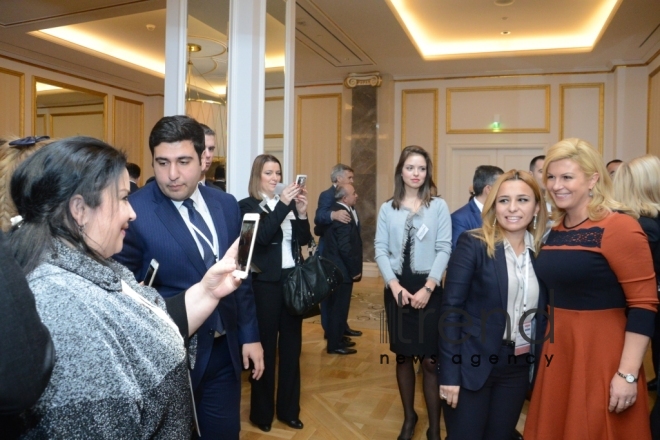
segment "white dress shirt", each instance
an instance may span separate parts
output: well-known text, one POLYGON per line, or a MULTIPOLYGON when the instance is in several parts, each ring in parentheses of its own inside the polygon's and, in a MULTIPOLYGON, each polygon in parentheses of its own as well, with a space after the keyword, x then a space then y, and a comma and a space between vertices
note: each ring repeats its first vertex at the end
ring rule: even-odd
MULTIPOLYGON (((294 214, 291 210, 281 224, 282 234, 283 232, 282 247, 282 268, 284 269, 294 267, 295 263, 292 253, 292 227, 291 220, 296 219, 294 214)), ((262 193, 262 198, 271 210, 272 212, 280 199, 279 195, 275 195, 272 199, 262 193)))
MULTIPOLYGON (((194 208, 198 211, 209 228, 211 232, 213 241, 212 246, 216 262, 219 258, 219 247, 217 235, 213 221, 207 206, 200 192, 198 187, 196 187, 195 192, 189 197, 193 200, 194 208)), ((176 201, 172 200, 172 202, 182 217, 192 236, 196 243, 201 256, 204 258, 204 253, 202 245, 190 220, 188 209, 183 205, 183 201, 176 201)))
MULTIPOLYGON (((533 237, 527 230, 524 237, 525 245, 525 249, 520 255, 516 255, 514 250, 506 238, 504 240, 504 248, 506 260, 508 280, 507 312, 510 319, 511 329, 511 336, 508 337, 506 328, 502 339, 509 341, 515 341, 519 331, 519 326, 520 320, 525 311, 537 308, 539 296, 539 284, 532 266, 531 259, 531 252, 534 252, 533 237)), ((525 319, 530 319, 534 316, 529 316, 525 319)))

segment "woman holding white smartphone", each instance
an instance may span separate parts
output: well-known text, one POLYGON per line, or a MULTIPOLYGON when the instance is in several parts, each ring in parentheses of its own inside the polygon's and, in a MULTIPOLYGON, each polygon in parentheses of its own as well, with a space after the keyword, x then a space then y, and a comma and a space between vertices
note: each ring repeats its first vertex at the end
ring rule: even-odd
POLYGON ((303 423, 299 420, 300 407, 300 368, 299 363, 302 339, 302 316, 290 315, 284 304, 283 289, 284 282, 295 267, 294 257, 302 245, 308 243, 311 238, 310 226, 307 217, 307 203, 306 190, 294 183, 284 187, 280 194, 276 194, 276 188, 281 181, 281 166, 279 160, 272 155, 262 154, 254 160, 249 182, 249 197, 238 202, 242 214, 255 213, 261 216, 252 255, 253 287, 261 340, 264 351, 265 372, 259 381, 252 378, 250 420, 264 432, 270 431, 274 414, 283 423, 294 429, 303 429, 303 423), (279 350, 277 407, 275 403, 275 377, 278 342, 279 350))

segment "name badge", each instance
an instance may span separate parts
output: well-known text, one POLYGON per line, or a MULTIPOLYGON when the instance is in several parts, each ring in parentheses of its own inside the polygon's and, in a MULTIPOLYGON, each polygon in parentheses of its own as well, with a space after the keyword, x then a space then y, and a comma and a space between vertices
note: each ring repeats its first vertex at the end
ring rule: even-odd
POLYGON ((427 226, 423 224, 422 225, 418 230, 416 235, 417 237, 420 241, 424 239, 423 238, 427 233, 429 230, 427 226))
POLYGON ((527 339, 524 338, 522 333, 519 332, 516 337, 515 346, 515 351, 514 353, 516 356, 530 352, 531 346, 529 340, 533 339, 531 338, 532 329, 532 323, 531 318, 523 323, 522 329, 527 338, 527 339))

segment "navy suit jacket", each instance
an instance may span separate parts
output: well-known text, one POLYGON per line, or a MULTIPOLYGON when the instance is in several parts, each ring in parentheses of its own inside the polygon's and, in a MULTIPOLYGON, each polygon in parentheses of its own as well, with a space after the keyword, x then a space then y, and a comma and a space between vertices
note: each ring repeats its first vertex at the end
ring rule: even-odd
MULTIPOLYGON (((352 283, 354 277, 362 273, 363 261, 363 251, 359 228, 351 214, 351 220, 347 225, 338 221, 333 221, 324 236, 325 245, 322 255, 337 265, 341 271, 344 279, 344 283, 352 283)), ((348 212, 345 206, 335 202, 332 211, 343 210, 348 212)))
POLYGON ((320 193, 314 220, 315 225, 314 229, 314 233, 319 236, 323 236, 325 232, 330 226, 332 222, 331 214, 333 210, 333 206, 335 203, 334 195, 335 195, 336 188, 333 184, 330 188, 320 193))
MULTIPOLYGON (((442 303, 442 315, 440 325, 440 355, 438 371, 439 385, 458 385, 464 388, 475 391, 482 388, 492 370, 493 366, 489 360, 490 356, 499 354, 506 326, 506 316, 508 293, 508 274, 503 243, 496 244, 494 259, 488 256, 485 243, 466 232, 460 236, 456 249, 452 254, 448 266, 442 303), (479 366, 473 366, 472 359, 475 355, 481 356, 479 366), (461 355, 461 364, 458 363, 457 355, 461 355), (483 317, 487 317, 486 322, 481 321, 483 317)), ((540 342, 532 346, 536 373, 541 355, 541 349, 547 323, 547 316, 543 313, 536 313, 534 318, 535 326, 534 340, 540 342)), ((539 279, 539 301, 537 309, 545 312, 548 302, 546 289, 539 279)), ((519 324, 511 322, 512 327, 519 324)), ((531 262, 535 265, 534 255, 531 262)))
MULTIPOLYGON (((128 198, 137 215, 136 221, 131 222, 127 231, 122 251, 113 257, 128 268, 135 274, 137 280, 142 280, 153 257, 160 263, 153 285, 163 297, 169 297, 186 290, 202 279, 207 269, 194 239, 180 214, 170 199, 163 194, 155 182, 151 182, 128 198)), ((253 294, 249 278, 233 293, 222 299, 214 313, 219 313, 223 322, 235 372, 238 379, 242 370, 242 358, 239 345, 260 341, 253 294)), ((207 205, 213 221, 218 239, 220 258, 240 234, 241 220, 239 208, 234 197, 217 189, 200 186, 199 190, 207 205)), ((200 383, 209 360, 214 338, 214 318, 212 314, 196 332, 198 337, 196 363, 191 375, 194 389, 200 383)))
POLYGON ((451 214, 452 230, 452 250, 456 249, 456 244, 459 237, 464 231, 480 228, 482 225, 482 220, 481 213, 473 199, 468 202, 468 203, 451 214))

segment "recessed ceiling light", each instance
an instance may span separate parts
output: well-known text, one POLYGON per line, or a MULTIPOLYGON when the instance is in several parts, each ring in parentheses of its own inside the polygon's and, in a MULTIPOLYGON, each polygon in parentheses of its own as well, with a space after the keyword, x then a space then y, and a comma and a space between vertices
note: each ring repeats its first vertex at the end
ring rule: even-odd
POLYGON ((511 33, 511 31, 502 31, 501 34, 504 35, 510 35, 511 33))
POLYGON ((515 0, 495 0, 494 3, 495 5, 500 6, 508 6, 514 3, 515 0))
POLYGON ((146 27, 147 30, 150 31, 154 31, 156 27, 154 24, 147 24, 146 27))

